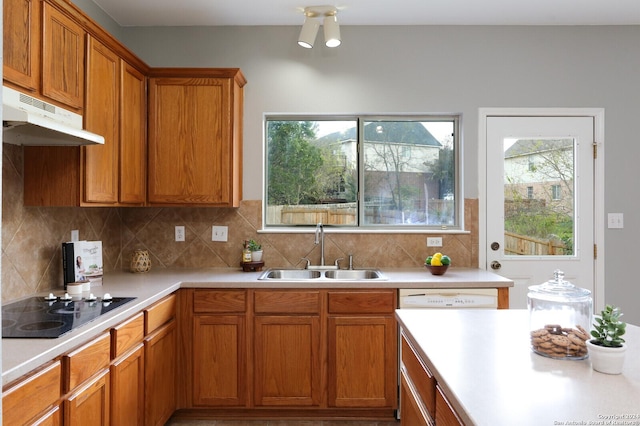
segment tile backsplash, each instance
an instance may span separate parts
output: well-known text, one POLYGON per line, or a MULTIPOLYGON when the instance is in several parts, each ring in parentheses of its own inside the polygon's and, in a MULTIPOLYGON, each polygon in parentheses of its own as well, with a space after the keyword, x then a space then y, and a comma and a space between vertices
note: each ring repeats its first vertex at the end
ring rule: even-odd
MULTIPOLYGON (((314 233, 287 234, 257 233, 261 226, 261 200, 242 201, 240 208, 124 208, 24 207, 23 202, 22 147, 3 144, 2 269, 2 302, 62 287, 61 243, 70 240, 71 230, 79 230, 81 240, 103 240, 104 273, 117 270, 129 270, 129 263, 134 250, 143 248, 149 251, 153 268, 240 267, 242 240, 253 238, 263 245, 265 266, 302 267, 301 257, 308 257, 315 264, 319 264, 320 248, 314 244, 314 233), (228 242, 211 242, 211 225, 228 225, 228 242), (174 228, 177 224, 185 226, 186 242, 174 242, 174 228)), ((425 234, 388 233, 380 234, 335 234, 325 228, 325 260, 331 264, 335 259, 353 254, 355 267, 420 267, 427 255, 435 251, 446 252, 453 260, 454 266, 478 267, 478 203, 476 199, 466 199, 465 204, 465 222, 469 234, 443 234, 443 248, 427 248, 425 234)))

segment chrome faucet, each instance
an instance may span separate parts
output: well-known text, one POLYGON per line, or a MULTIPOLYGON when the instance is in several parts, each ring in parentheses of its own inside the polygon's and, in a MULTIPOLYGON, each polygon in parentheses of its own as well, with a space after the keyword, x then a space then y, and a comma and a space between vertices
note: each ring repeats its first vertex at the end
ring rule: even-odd
POLYGON ((325 266, 324 244, 324 228, 322 223, 321 222, 317 224, 315 234, 315 239, 314 244, 321 244, 321 254, 320 267, 325 266))

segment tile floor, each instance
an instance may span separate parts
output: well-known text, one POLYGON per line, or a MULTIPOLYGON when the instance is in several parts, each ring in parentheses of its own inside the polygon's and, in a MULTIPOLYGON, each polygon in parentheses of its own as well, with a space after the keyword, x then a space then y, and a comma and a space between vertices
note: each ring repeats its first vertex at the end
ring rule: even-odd
POLYGON ((285 420, 249 420, 245 421, 239 420, 171 420, 164 426, 399 426, 400 422, 374 421, 359 421, 333 420, 329 421, 285 420))

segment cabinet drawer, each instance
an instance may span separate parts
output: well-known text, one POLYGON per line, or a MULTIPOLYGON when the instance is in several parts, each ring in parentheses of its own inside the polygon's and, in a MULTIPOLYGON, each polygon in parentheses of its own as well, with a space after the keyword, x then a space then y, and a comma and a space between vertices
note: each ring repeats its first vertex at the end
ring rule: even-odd
POLYGON ((122 323, 116 326, 111 329, 111 352, 112 359, 119 357, 135 345, 141 342, 144 336, 144 316, 142 312, 122 323))
POLYGON ((145 335, 148 335, 175 317, 176 307, 176 295, 172 294, 156 303, 152 306, 145 310, 145 335))
POLYGON ((329 314, 349 314, 372 313, 393 313, 396 308, 396 290, 390 290, 386 291, 382 290, 367 290, 363 291, 333 291, 329 292, 329 314))
POLYGON ((3 425, 15 425, 24 424, 46 409, 54 404, 61 397, 61 366, 60 361, 56 361, 13 386, 4 392, 2 401, 3 411, 2 415, 3 425))
POLYGON ((313 291, 263 290, 255 291, 254 298, 254 307, 256 313, 319 313, 321 304, 320 303, 321 299, 319 291, 313 291))
POLYGON ((435 419, 436 407, 436 380, 428 369, 419 359, 403 334, 401 342, 401 350, 402 364, 408 375, 419 396, 431 417, 435 419))
POLYGON ((246 311, 246 290, 204 290, 196 289, 194 292, 193 308, 195 313, 242 312, 246 311))
POLYGON ((63 388, 64 393, 68 392, 102 369, 106 369, 110 362, 110 334, 106 333, 85 345, 84 345, 68 354, 63 356, 62 363, 64 371, 63 388))
POLYGON ((436 424, 440 426, 464 426, 464 424, 450 403, 440 387, 441 386, 437 386, 436 399, 436 424))

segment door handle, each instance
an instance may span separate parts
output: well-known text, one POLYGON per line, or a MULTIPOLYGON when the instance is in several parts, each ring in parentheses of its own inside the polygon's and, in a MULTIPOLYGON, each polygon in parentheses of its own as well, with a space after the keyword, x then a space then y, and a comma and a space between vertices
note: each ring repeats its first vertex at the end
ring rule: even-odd
POLYGON ((499 270, 501 268, 501 264, 497 261, 492 261, 490 267, 494 270, 499 270))

